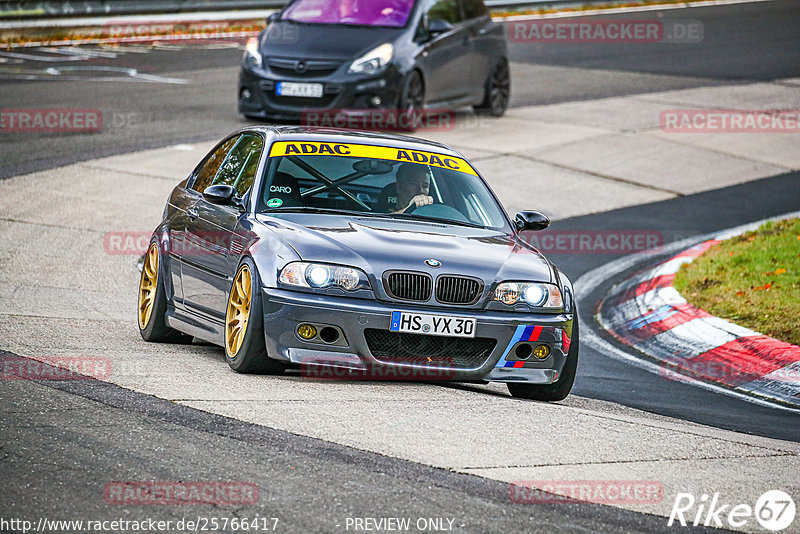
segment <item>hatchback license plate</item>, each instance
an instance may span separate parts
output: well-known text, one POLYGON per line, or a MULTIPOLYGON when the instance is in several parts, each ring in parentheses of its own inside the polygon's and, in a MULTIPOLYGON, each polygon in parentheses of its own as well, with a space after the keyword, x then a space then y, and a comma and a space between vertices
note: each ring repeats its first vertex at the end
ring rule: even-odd
POLYGON ((476 318, 471 318, 437 315, 433 315, 413 313, 394 311, 391 316, 390 331, 442 336, 475 338, 476 318))
POLYGON ((276 94, 279 96, 297 97, 320 98, 323 96, 323 85, 316 83, 305 83, 279 82, 276 86, 276 94))

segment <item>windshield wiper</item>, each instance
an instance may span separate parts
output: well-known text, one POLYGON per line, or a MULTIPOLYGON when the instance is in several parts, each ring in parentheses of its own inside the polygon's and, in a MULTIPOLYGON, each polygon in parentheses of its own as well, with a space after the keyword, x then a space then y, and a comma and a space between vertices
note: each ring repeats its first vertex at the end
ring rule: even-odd
POLYGON ((411 214, 398 213, 393 215, 399 218, 409 218, 429 222, 450 224, 468 227, 485 229, 486 227, 482 225, 468 222, 443 218, 426 216, 411 214))
POLYGON ((262 211, 261 213, 280 213, 303 212, 311 213, 332 214, 361 215, 365 213, 360 211, 328 208, 305 206, 298 206, 296 207, 270 208, 262 211))
POLYGON ((303 206, 298 207, 272 208, 270 209, 262 210, 261 213, 269 214, 274 213, 290 213, 294 212, 299 213, 312 213, 327 214, 350 215, 357 217, 394 218, 394 214, 388 214, 380 212, 375 212, 351 210, 330 208, 303 206))
POLYGON ((443 224, 450 224, 474 228, 487 229, 483 225, 462 221, 442 218, 425 216, 410 214, 370 212, 351 210, 304 206, 296 207, 274 208, 263 210, 261 213, 310 213, 350 215, 360 217, 366 217, 408 219, 413 219, 427 222, 443 224))

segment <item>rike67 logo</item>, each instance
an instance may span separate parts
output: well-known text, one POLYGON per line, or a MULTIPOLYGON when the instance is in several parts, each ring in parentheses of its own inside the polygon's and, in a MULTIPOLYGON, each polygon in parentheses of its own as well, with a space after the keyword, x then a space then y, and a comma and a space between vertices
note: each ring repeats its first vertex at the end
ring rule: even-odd
POLYGON ((761 494, 753 507, 748 503, 733 504, 724 502, 718 492, 712 495, 704 494, 697 500, 692 493, 677 493, 667 526, 700 526, 754 530, 753 518, 762 528, 775 532, 781 531, 793 524, 796 513, 796 506, 791 496, 782 490, 771 490, 761 494))

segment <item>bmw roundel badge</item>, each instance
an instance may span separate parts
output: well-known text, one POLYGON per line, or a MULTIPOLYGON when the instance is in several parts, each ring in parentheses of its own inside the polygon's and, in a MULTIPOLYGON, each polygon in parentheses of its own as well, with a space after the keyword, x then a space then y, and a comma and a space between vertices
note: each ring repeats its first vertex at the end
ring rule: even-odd
POLYGON ((428 265, 433 268, 438 268, 442 265, 440 261, 435 259, 429 259, 424 262, 428 265))

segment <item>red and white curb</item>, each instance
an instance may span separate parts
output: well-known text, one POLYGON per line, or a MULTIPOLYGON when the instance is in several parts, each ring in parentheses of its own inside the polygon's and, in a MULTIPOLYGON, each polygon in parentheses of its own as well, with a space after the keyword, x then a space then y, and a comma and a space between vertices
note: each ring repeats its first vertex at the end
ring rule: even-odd
POLYGON ((800 408, 800 347, 780 341, 714 316, 689 304, 671 284, 681 265, 691 262, 723 239, 742 232, 727 232, 723 235, 717 235, 679 253, 659 264, 643 271, 615 286, 598 306, 597 319, 603 327, 621 342, 638 350, 657 362, 660 374, 669 379, 680 380, 695 379, 747 394, 800 408))

